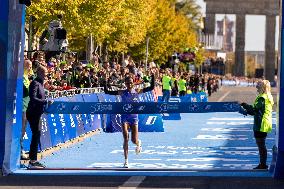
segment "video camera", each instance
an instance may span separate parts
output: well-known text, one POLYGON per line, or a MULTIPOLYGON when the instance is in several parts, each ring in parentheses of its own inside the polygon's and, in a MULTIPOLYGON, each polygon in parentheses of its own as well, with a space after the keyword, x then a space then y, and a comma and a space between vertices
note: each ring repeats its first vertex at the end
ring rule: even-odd
POLYGON ((63 27, 61 21, 62 16, 59 15, 57 20, 53 20, 50 22, 47 30, 45 30, 40 38, 40 40, 41 44, 44 40, 48 41, 44 43, 40 49, 46 51, 51 51, 66 52, 67 50, 68 45, 67 36, 67 32, 63 27))
POLYGON ((30 6, 31 4, 31 0, 19 0, 19 4, 25 4, 26 6, 30 6))

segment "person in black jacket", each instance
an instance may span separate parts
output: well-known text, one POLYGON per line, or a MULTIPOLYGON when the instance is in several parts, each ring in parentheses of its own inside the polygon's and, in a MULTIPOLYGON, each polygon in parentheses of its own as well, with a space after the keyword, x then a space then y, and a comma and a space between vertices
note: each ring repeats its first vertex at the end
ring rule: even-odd
MULTIPOLYGON (((128 130, 130 127, 131 131, 131 140, 135 145, 136 143, 136 154, 139 154, 142 150, 141 144, 141 140, 138 139, 138 114, 122 114, 121 117, 122 126, 122 130, 124 141, 123 145, 124 153, 125 160, 124 165, 125 168, 128 168, 128 145, 129 137, 128 130)), ((114 91, 109 91, 107 87, 107 82, 104 88, 104 90, 105 94, 114 95, 120 95, 122 100, 120 101, 129 103, 134 102, 138 102, 139 98, 139 94, 154 90, 155 81, 154 76, 153 74, 151 77, 151 85, 152 86, 141 89, 135 89, 134 86, 134 81, 132 75, 125 77, 125 81, 126 89, 122 90, 114 91)))
POLYGON ((38 147, 40 143, 40 137, 41 133, 40 120, 42 114, 43 114, 45 106, 47 103, 47 99, 46 101, 45 95, 44 86, 43 88, 44 81, 47 75, 47 71, 45 67, 41 66, 40 65, 37 69, 37 76, 31 83, 29 87, 29 95, 30 99, 26 113, 27 119, 30 125, 30 126, 32 133, 32 138, 31 140, 29 156, 30 160, 29 164, 29 168, 45 168, 45 166, 39 162, 37 160, 37 155, 38 147))

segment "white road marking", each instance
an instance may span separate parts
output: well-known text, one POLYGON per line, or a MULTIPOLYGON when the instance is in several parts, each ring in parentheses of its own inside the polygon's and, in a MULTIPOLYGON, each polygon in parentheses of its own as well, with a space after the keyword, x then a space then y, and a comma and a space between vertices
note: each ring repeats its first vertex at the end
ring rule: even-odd
POLYGON ((241 140, 248 140, 249 138, 245 135, 225 135, 219 134, 221 135, 198 135, 194 138, 191 139, 195 139, 196 141, 196 139, 201 140, 201 139, 214 140, 229 140, 231 141, 236 140, 234 141, 241 140))
POLYGON ((246 121, 248 122, 206 122, 207 125, 218 125, 216 124, 221 125, 247 125, 252 124, 254 123, 250 122, 246 121))
POLYGON ((225 97, 229 95, 230 91, 229 91, 226 93, 221 97, 216 101, 219 102, 223 101, 225 97))
POLYGON ((117 188, 120 188, 135 189, 143 182, 146 177, 144 176, 133 176, 131 177, 122 185, 117 188))
POLYGON ((224 118, 217 117, 213 117, 208 120, 213 121, 253 121, 253 118, 247 117, 246 118, 242 117, 238 118, 230 117, 222 117, 224 118))
POLYGON ((201 131, 209 131, 213 132, 211 131, 218 132, 241 132, 239 131, 245 132, 243 131, 247 132, 252 130, 248 128, 202 128, 201 131))

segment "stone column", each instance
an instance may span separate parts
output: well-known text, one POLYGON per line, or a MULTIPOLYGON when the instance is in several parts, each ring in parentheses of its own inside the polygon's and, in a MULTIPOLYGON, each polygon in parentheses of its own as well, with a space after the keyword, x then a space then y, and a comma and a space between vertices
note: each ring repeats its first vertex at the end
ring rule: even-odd
POLYGON ((246 23, 245 14, 239 14, 237 15, 236 16, 236 32, 235 57, 235 75, 238 76, 244 76, 245 72, 245 25, 246 23))
POLYGON ((265 49, 265 58, 264 73, 265 79, 269 80, 270 82, 273 81, 274 81, 275 67, 275 36, 276 28, 276 17, 271 15, 272 16, 268 15, 267 17, 266 15, 266 30, 265 49))
POLYGON ((215 21, 216 23, 215 18, 215 14, 206 14, 205 23, 205 33, 208 34, 215 34, 215 21))

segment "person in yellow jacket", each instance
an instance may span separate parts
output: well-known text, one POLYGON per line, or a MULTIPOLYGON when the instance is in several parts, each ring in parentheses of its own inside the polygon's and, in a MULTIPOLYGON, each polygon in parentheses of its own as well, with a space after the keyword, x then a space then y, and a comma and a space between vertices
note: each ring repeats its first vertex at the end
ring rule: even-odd
POLYGON ((187 90, 187 84, 186 79, 185 81, 183 74, 178 81, 179 96, 185 96, 187 92, 186 88, 187 90))
POLYGON ((171 93, 171 89, 172 81, 171 74, 169 69, 166 69, 165 75, 162 78, 162 85, 163 89, 162 90, 163 94, 162 99, 163 102, 168 102, 170 98, 171 93))
POLYGON ((24 67, 23 84, 23 101, 22 118, 22 133, 20 142, 21 146, 21 159, 24 160, 28 159, 28 156, 24 153, 23 148, 23 138, 25 134, 27 124, 26 111, 28 106, 29 100, 30 102, 29 93, 30 77, 32 77, 33 76, 32 63, 29 59, 25 59, 24 62, 24 67))
POLYGON ((272 128, 272 108, 274 103, 273 98, 271 94, 271 89, 270 82, 267 80, 263 80, 259 82, 258 82, 256 86, 258 94, 253 105, 249 105, 246 103, 241 103, 241 105, 247 114, 255 116, 254 117, 254 125, 253 127, 254 135, 259 152, 259 160, 260 162, 258 166, 253 169, 268 169, 268 166, 266 165, 267 157, 267 151, 265 143, 265 141, 268 132, 271 132, 272 128))

